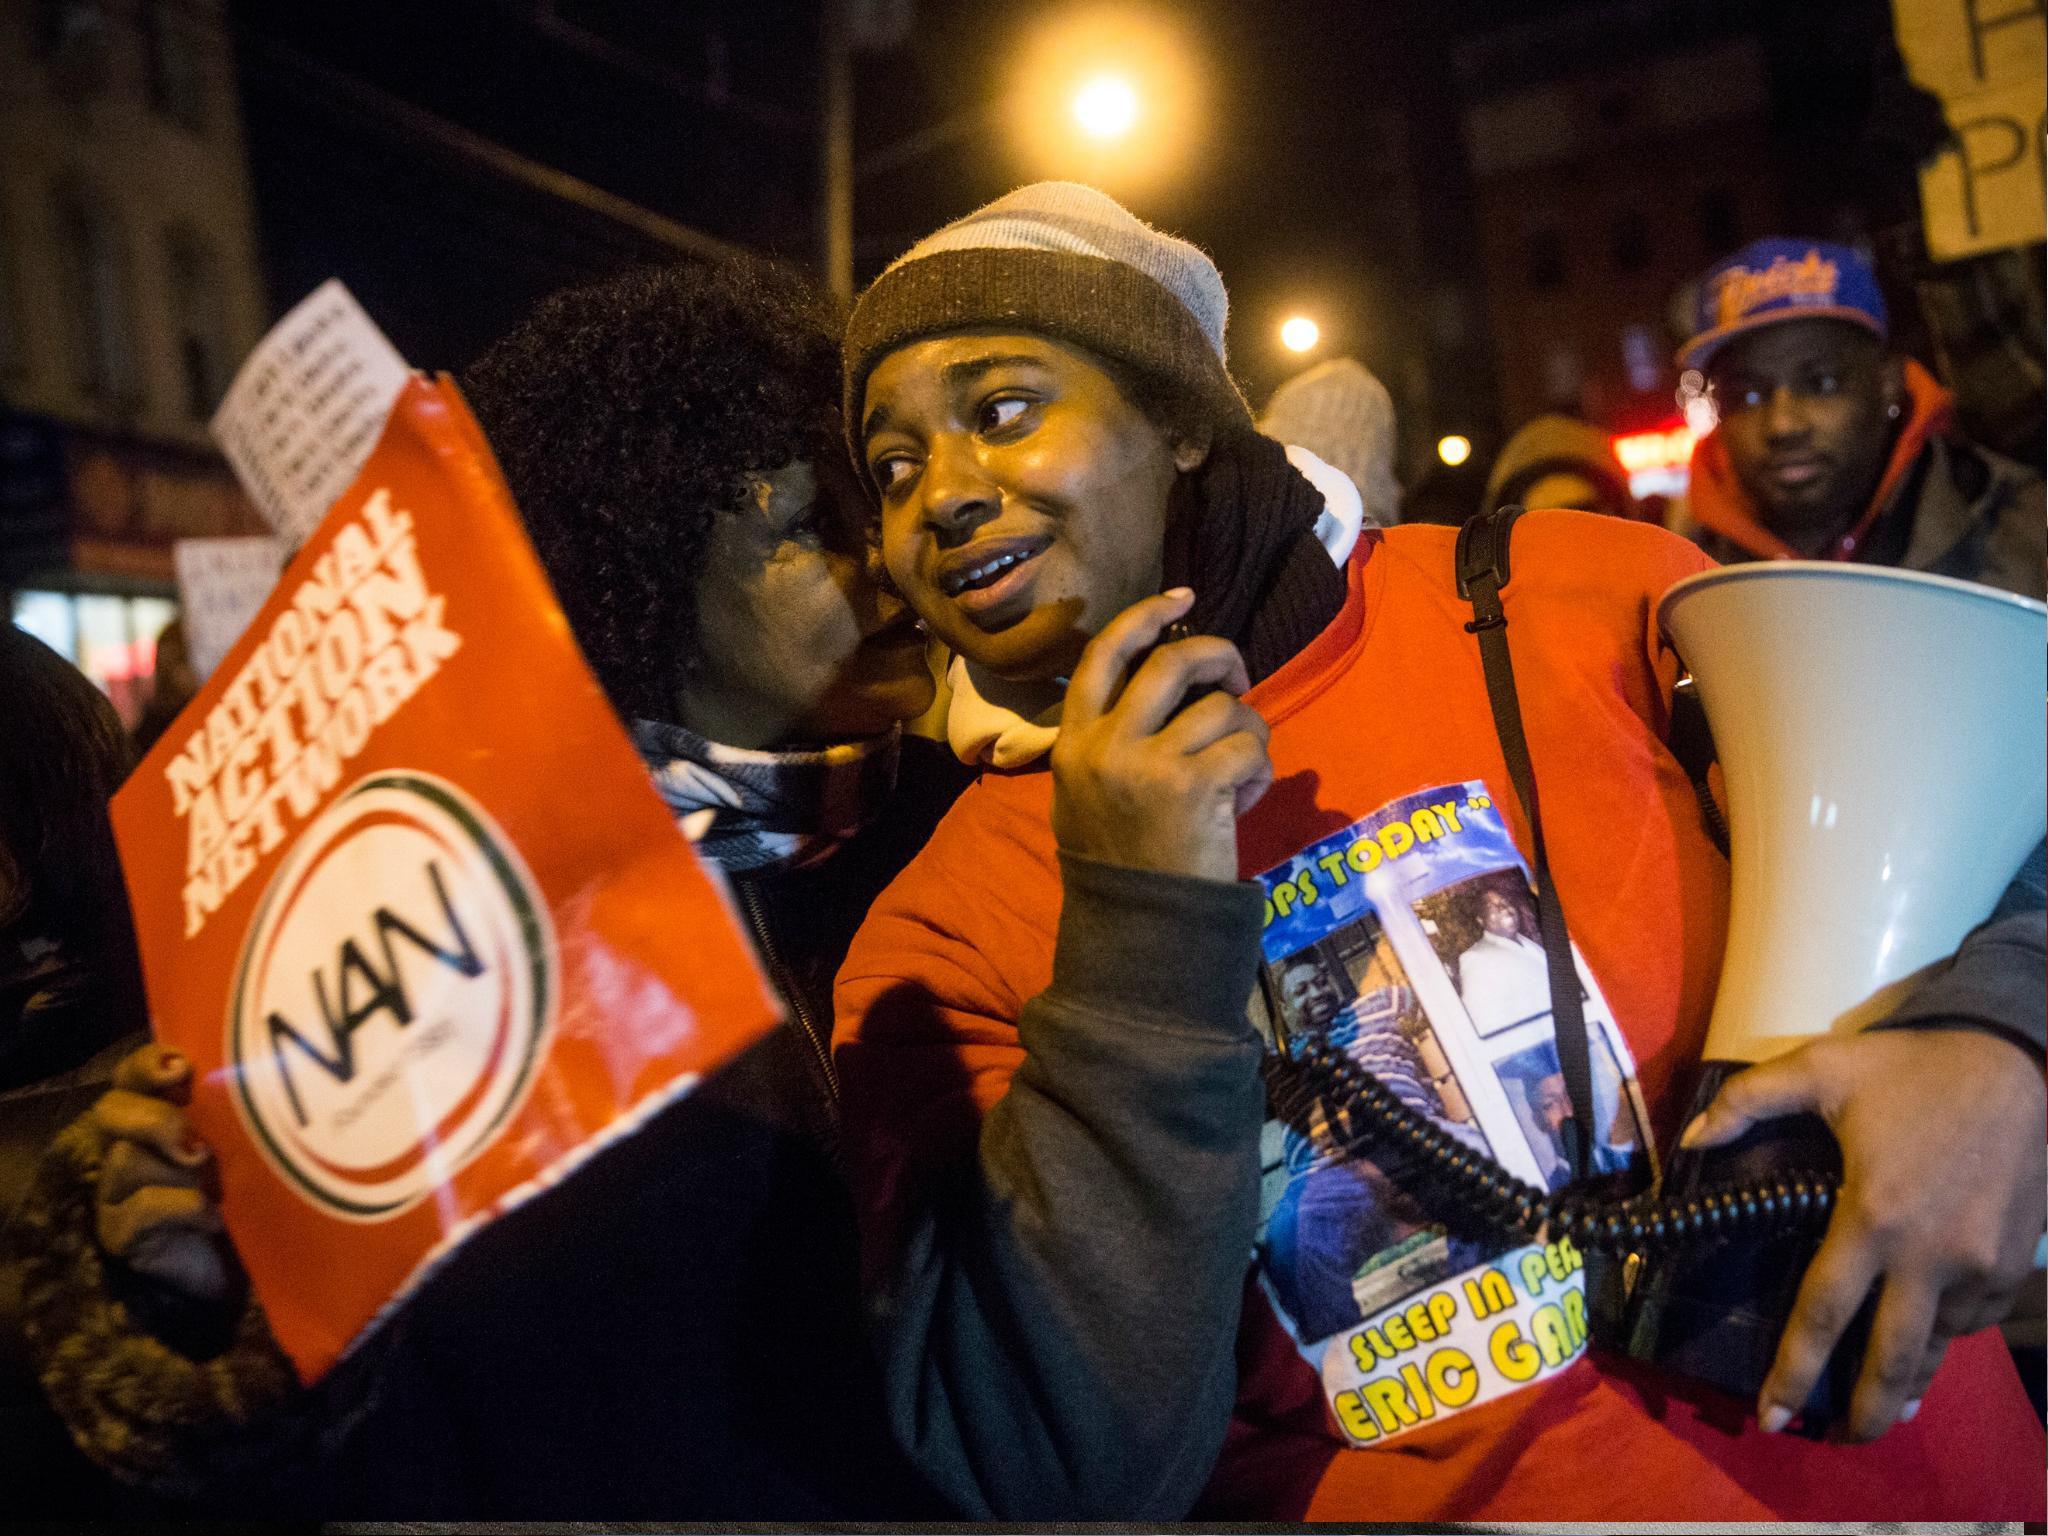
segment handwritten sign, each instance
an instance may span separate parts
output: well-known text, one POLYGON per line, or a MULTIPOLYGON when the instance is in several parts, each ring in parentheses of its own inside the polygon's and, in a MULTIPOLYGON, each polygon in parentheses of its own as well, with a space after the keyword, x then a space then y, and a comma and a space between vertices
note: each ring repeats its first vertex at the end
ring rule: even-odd
POLYGON ((1923 219, 1929 253, 1940 262, 2041 242, 2048 217, 2044 136, 2048 133, 2048 7, 2040 0, 1894 0, 1899 44, 1914 82, 1940 96, 1953 141, 1921 169, 1923 219))
POLYGON ((403 359, 338 280, 329 280, 293 309, 267 334, 238 372, 210 428, 259 512, 292 547, 301 542, 355 477, 375 445, 392 406, 411 375, 403 359))

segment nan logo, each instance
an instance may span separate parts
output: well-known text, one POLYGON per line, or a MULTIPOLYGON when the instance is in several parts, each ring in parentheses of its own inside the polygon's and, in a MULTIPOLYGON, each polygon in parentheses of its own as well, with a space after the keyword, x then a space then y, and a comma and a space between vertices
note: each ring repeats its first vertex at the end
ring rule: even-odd
POLYGON ((234 1098, 253 1139, 282 1177, 311 1203, 349 1220, 382 1221, 409 1209, 483 1150, 528 1091, 557 1000, 557 952, 546 904, 516 850, 483 809, 450 782, 419 772, 379 772, 354 784, 306 829, 272 877, 245 942, 229 1008, 227 1057, 234 1070, 234 1098))

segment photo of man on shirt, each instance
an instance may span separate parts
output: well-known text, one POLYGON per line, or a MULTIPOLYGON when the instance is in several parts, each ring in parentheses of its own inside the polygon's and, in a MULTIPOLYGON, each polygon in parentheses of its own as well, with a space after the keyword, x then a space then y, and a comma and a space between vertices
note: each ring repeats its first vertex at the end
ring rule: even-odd
POLYGON ((1522 905, 1496 884, 1481 888, 1475 906, 1481 934, 1457 955, 1456 973, 1460 995, 1480 1034, 1489 1035, 1550 1009, 1547 958, 1534 924, 1527 921, 1522 905))

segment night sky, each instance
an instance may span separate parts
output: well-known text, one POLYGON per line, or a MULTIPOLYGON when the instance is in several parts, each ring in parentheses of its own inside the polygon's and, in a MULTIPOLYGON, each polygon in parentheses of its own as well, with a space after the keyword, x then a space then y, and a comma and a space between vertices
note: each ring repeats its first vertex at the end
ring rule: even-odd
MULTIPOLYGON (((559 0, 551 6, 476 0, 283 7, 241 0, 232 9, 274 307, 282 308, 330 274, 341 274, 416 364, 458 368, 550 289, 673 253, 578 209, 485 176, 413 138, 404 112, 418 108, 708 234, 814 266, 820 256, 818 7, 809 0, 654 5, 645 0, 559 0)), ((1869 198, 1864 134, 1887 13, 1883 0, 1774 6, 1755 1, 1606 0, 1592 5, 1488 0, 1307 0, 1268 4, 1185 0, 1136 8, 1179 38, 1198 95, 1178 165, 1138 185, 1107 184, 1145 218, 1201 243, 1217 259, 1232 293, 1231 364, 1256 403, 1301 362, 1276 342, 1279 321, 1298 307, 1322 324, 1321 357, 1353 352, 1384 375, 1400 401, 1429 370, 1439 399, 1458 398, 1482 442, 1500 429, 1477 264, 1474 199, 1460 139, 1461 100, 1742 30, 1762 41, 1772 77, 1772 137, 1790 210, 1815 233, 1839 228, 1844 204, 1869 198), (1580 19, 1571 48, 1495 49, 1481 79, 1457 78, 1458 46, 1506 27, 1560 17, 1580 19), (1458 294, 1475 322, 1460 350, 1431 320, 1458 294)), ((966 115, 963 131, 856 190, 856 269, 863 282, 920 235, 1038 173, 1011 126, 970 121, 1001 97, 1046 19, 1090 6, 990 6, 983 0, 919 0, 904 44, 856 60, 856 160, 966 115)))
MULTIPOLYGON (((1542 75, 1626 60, 1697 38, 1747 30, 1762 41, 1773 75, 1773 129, 1793 207, 1814 229, 1835 221, 1831 206, 1864 195, 1869 169, 1858 145, 1870 109, 1872 65, 1888 19, 1883 0, 1809 0, 1798 5, 1575 4, 1541 0, 1297 0, 1279 5, 1187 0, 1155 9, 1194 42, 1205 93, 1204 140, 1180 176, 1162 177, 1129 200, 1147 219, 1199 241, 1218 261, 1233 295, 1232 365, 1258 399, 1297 365, 1272 339, 1284 310, 1298 303, 1323 321, 1325 356, 1348 349, 1382 362, 1386 332, 1402 333, 1436 281, 1472 281, 1472 192, 1462 160, 1452 53, 1460 42, 1489 30, 1560 15, 1590 15, 1595 42, 1579 58, 1536 51, 1464 89, 1509 90, 1542 75), (1387 182, 1404 149, 1414 179, 1424 270, 1401 269, 1400 190, 1387 182)), ((858 78, 863 154, 987 97, 1046 7, 993 7, 970 0, 918 0, 919 28, 901 52, 863 60, 858 78)), ((862 189, 857 252, 864 277, 920 234, 1002 192, 1020 179, 1014 147, 1001 134, 956 146, 862 189)))

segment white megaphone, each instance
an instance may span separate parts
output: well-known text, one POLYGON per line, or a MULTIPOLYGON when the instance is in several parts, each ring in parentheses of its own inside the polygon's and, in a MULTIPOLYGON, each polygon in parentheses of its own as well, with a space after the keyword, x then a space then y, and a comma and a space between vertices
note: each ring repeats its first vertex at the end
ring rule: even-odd
MULTIPOLYGON (((1945 959, 1990 911, 2048 829, 2048 607, 1958 580, 1852 564, 1785 562, 1734 566, 1678 582, 1661 601, 1658 619, 1692 674, 1724 775, 1732 865, 1728 942, 1693 1112, 1702 1109, 1729 1075, 1825 1033, 1854 1030, 1889 1013, 1923 968, 1945 959)), ((1816 1238, 1798 1235, 1646 1260, 1623 1271, 1620 1334, 1629 1353, 1752 1399, 1767 1374, 1816 1238)), ((1725 1149, 1678 1151, 1665 1166, 1661 1196, 1690 1202, 1717 1188, 1768 1189, 1795 1173, 1839 1168, 1839 1149, 1817 1116, 1770 1120, 1725 1149)), ((1868 1323, 1867 1305, 1805 1405, 1812 1432, 1846 1410, 1868 1323)))
POLYGON ((1732 863, 1729 941, 1704 1053, 1709 1061, 1761 1062, 1823 1032, 1854 1030, 1889 1011, 1920 969, 1946 958, 1989 912, 2048 828, 2048 606, 1957 579, 1837 563, 1784 562, 1735 566, 1678 582, 1660 602, 1659 621, 1693 675, 1725 777, 1732 863))

